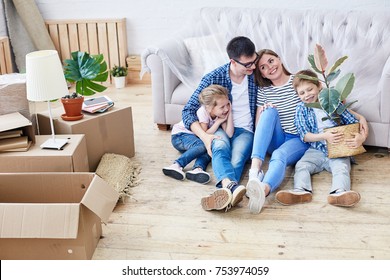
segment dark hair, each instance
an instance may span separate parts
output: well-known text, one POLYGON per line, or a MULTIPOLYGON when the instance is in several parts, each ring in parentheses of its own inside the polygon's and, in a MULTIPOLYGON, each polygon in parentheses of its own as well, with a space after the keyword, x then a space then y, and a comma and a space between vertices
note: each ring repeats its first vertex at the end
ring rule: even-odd
POLYGON ((254 55, 256 51, 254 43, 248 38, 243 36, 238 36, 230 40, 226 48, 227 53, 229 58, 238 60, 242 56, 250 57, 254 55))
MULTIPOLYGON (((258 85, 261 87, 271 86, 272 84, 271 80, 268 79, 263 77, 261 74, 259 67, 258 66, 260 65, 256 65, 256 68, 254 72, 255 74, 255 79, 258 85)), ((264 54, 268 54, 277 57, 275 58, 279 58, 278 54, 277 54, 273 51, 269 49, 263 49, 258 52, 259 58, 259 62, 260 60, 264 54)), ((287 75, 291 75, 291 73, 287 70, 283 64, 282 63, 283 72, 287 75)))
POLYGON ((317 86, 317 87, 321 86, 321 84, 319 80, 313 80, 309 79, 299 76, 300 75, 304 75, 316 78, 318 78, 317 74, 311 70, 307 69, 308 70, 302 70, 296 73, 295 75, 292 83, 295 90, 296 90, 299 85, 303 82, 308 82, 313 84, 317 86))

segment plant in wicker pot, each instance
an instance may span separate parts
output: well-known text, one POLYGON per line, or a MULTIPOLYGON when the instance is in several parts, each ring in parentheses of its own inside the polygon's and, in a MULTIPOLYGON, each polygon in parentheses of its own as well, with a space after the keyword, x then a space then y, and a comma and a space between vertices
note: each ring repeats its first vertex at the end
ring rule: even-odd
POLYGON ((128 75, 128 70, 126 67, 114 65, 114 66, 110 71, 111 74, 114 80, 116 88, 121 88, 125 87, 126 79, 127 73, 128 75))
MULTIPOLYGON (((335 85, 336 86, 331 86, 331 82, 336 80, 340 74, 341 70, 339 69, 340 65, 349 57, 345 56, 338 59, 331 68, 327 71, 328 63, 325 51, 321 46, 317 44, 314 50, 314 55, 309 55, 308 60, 313 70, 320 74, 323 79, 304 75, 300 75, 307 79, 314 80, 318 80, 325 85, 320 92, 318 98, 318 102, 305 104, 305 106, 321 109, 326 113, 327 117, 323 118, 324 121, 328 119, 336 123, 335 127, 328 128, 335 132, 337 131, 343 133, 345 139, 349 138, 353 138, 353 133, 359 133, 359 123, 350 124, 346 125, 342 125, 340 116, 349 106, 358 101, 346 102, 346 99, 352 91, 355 81, 355 77, 353 73, 348 73, 339 79, 335 85)), ((360 154, 366 151, 363 146, 355 149, 347 147, 344 142, 337 144, 332 144, 327 141, 328 153, 328 158, 334 158, 350 156, 360 154)))
POLYGON ((109 72, 107 70, 107 65, 102 54, 92 55, 86 52, 76 51, 71 54, 72 58, 64 60, 65 65, 64 70, 65 78, 68 82, 75 83, 75 93, 63 97, 61 100, 64 106, 65 114, 61 116, 65 120, 77 120, 82 118, 84 114, 81 114, 82 106, 84 100, 84 96, 89 96, 93 95, 97 92, 102 92, 108 88, 100 83, 107 81, 109 72))

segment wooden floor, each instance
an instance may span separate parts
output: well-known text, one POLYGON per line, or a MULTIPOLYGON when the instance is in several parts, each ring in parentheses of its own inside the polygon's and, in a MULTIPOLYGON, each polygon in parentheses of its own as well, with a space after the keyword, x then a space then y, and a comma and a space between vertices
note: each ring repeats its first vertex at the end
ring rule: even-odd
MULTIPOLYGON (((352 189, 359 192, 362 197, 359 205, 349 209, 332 206, 326 203, 331 181, 331 175, 325 171, 313 177, 314 194, 312 203, 292 206, 282 206, 275 201, 273 193, 269 196, 263 209, 259 215, 250 214, 247 205, 247 198, 237 207, 227 212, 207 212, 201 209, 200 199, 214 190, 215 179, 207 185, 202 185, 189 181, 177 181, 163 175, 161 168, 170 164, 179 154, 171 145, 169 131, 159 131, 152 120, 152 110, 151 87, 147 85, 129 85, 124 89, 117 90, 111 88, 104 93, 112 98, 115 102, 132 105, 136 154, 133 159, 142 165, 141 181, 140 185, 132 189, 132 197, 123 203, 119 203, 112 214, 108 223, 103 226, 103 235, 93 256, 95 260, 104 259, 139 260, 154 259, 158 260, 231 259, 315 260, 320 259, 329 260, 350 259, 355 260, 390 259, 390 160, 386 149, 370 148, 368 152, 356 157, 358 165, 354 165, 352 171, 352 189)), ((292 189, 292 169, 288 169, 287 176, 279 189, 292 189)), ((248 164, 242 182, 246 185, 248 164)))

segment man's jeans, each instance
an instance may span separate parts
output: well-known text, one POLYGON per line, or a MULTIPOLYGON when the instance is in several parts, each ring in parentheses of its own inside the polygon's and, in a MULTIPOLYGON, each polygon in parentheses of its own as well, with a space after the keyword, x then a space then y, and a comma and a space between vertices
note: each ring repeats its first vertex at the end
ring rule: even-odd
POLYGON ((228 137, 223 129, 219 128, 215 134, 221 138, 219 139, 214 139, 212 143, 212 165, 214 174, 217 180, 217 187, 220 187, 222 179, 229 179, 233 181, 239 182, 245 165, 251 154, 253 139, 253 133, 242 128, 235 127, 234 133, 231 139, 228 137))

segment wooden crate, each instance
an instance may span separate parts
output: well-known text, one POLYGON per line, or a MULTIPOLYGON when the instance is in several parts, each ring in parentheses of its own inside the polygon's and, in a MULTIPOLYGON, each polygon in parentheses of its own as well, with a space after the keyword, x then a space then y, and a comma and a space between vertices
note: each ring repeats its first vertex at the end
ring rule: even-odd
POLYGON ((150 73, 145 73, 142 78, 142 81, 140 78, 141 64, 141 60, 139 55, 131 55, 126 58, 128 68, 127 83, 128 84, 151 84, 151 78, 150 73))
POLYGON ((12 63, 10 46, 9 39, 8 37, 0 37, 0 74, 6 74, 13 73, 13 68, 12 63))
POLYGON ((110 69, 115 65, 126 66, 127 48, 127 42, 126 21, 125 17, 120 19, 88 19, 84 20, 80 19, 74 20, 47 20, 45 21, 49 34, 62 61, 71 57, 71 52, 76 51, 85 51, 91 54, 103 54, 109 69, 110 69))

